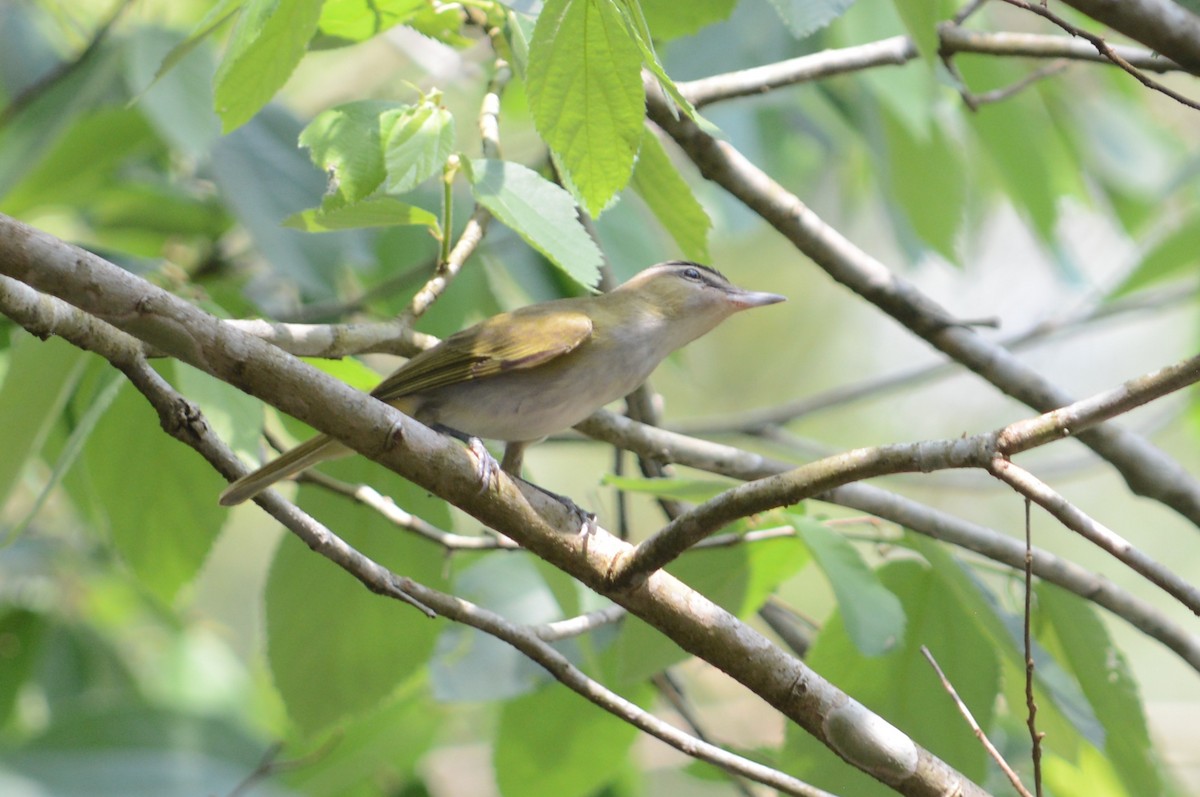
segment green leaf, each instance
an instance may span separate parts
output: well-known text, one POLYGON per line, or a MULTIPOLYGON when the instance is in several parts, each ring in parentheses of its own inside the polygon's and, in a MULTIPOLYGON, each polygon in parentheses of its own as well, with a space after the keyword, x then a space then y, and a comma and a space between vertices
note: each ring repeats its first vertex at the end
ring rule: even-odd
POLYGON ((549 0, 541 12, 531 41, 527 74, 527 93, 536 128, 558 158, 590 214, 597 217, 630 179, 642 136, 645 96, 640 75, 642 55, 613 0, 549 0))
POLYGON ((49 431, 59 420, 64 407, 75 389, 90 358, 88 354, 58 338, 41 341, 26 333, 21 332, 14 334, 8 353, 9 361, 3 386, 0 390, 0 449, 5 453, 0 459, 0 506, 8 506, 8 500, 30 459, 38 455, 49 431))
POLYGON ((888 163, 887 186, 917 235, 951 262, 958 262, 957 241, 966 218, 967 190, 966 169, 958 145, 942 132, 939 124, 930 124, 924 136, 918 136, 885 108, 883 116, 888 163))
POLYGON ((938 63, 940 43, 937 28, 937 24, 954 13, 954 8, 945 0, 894 0, 895 7, 906 29, 924 60, 931 65, 938 63))
POLYGON ((641 0, 641 7, 649 27, 656 40, 664 41, 694 34, 707 25, 727 19, 737 4, 737 0, 693 0, 687 3, 680 3, 675 0, 641 0))
POLYGON ((94 493, 95 508, 106 522, 112 546, 148 589, 165 603, 170 603, 181 587, 195 578, 227 516, 214 500, 224 482, 195 451, 164 434, 157 416, 140 393, 126 385, 89 437, 83 457, 94 493))
POLYGON ((327 207, 306 210, 288 217, 282 222, 285 226, 310 232, 323 232, 359 228, 409 225, 426 226, 436 233, 441 233, 437 217, 431 212, 390 197, 374 197, 346 205, 329 202, 327 207))
POLYGON ((316 31, 323 0, 247 0, 215 77, 214 106, 222 121, 223 132, 228 132, 244 124, 282 88, 305 53, 309 42, 316 31))
MULTIPOLYGON (((504 704, 495 734, 493 761, 500 792, 507 797, 585 797, 599 792, 604 785, 611 782, 628 762, 629 750, 638 733, 633 726, 602 710, 565 687, 558 684, 504 704)), ((649 701, 649 687, 642 687, 624 696, 636 702, 649 701)))
POLYGON ((852 544, 817 521, 793 514, 791 521, 818 565, 828 578, 836 596, 841 617, 847 633, 858 649, 864 656, 877 656, 892 650, 904 637, 906 621, 904 610, 897 597, 884 587, 875 571, 868 567, 852 544))
POLYGON ((631 185, 688 258, 706 263, 709 258, 707 238, 712 226, 712 221, 672 162, 658 137, 647 127, 633 176, 631 185))
MULTIPOLYGON (((786 537, 715 548, 700 548, 691 550, 667 568, 670 573, 735 615, 744 618, 757 611, 782 582, 799 571, 810 560, 803 545, 795 538, 786 537)), ((660 632, 631 615, 623 622, 617 642, 616 652, 620 677, 624 683, 638 682, 688 657, 687 653, 660 632)))
POLYGON ((793 36, 798 39, 804 38, 826 26, 846 12, 853 4, 854 0, 769 0, 793 36))
POLYGON ((603 477, 602 484, 614 487, 623 491, 687 501, 703 501, 708 500, 738 484, 731 480, 666 478, 647 478, 629 477, 607 474, 603 477))
POLYGON ((1148 286, 1176 277, 1193 275, 1200 260, 1200 214, 1193 214, 1169 234, 1157 242, 1142 258, 1137 266, 1107 298, 1112 299, 1133 293, 1148 286))
POLYGON ((408 192, 426 180, 441 172, 453 148, 455 137, 454 119, 450 112, 430 100, 419 105, 381 118, 381 123, 388 190, 395 193, 408 192))
MULTIPOLYGON (((1115 645, 1103 623, 1092 606, 1082 599, 1043 581, 1036 586, 1040 616, 1045 619, 1058 641, 1057 657, 1077 679, 1097 718, 1106 729, 1104 752, 1131 794, 1158 794, 1162 787, 1161 776, 1156 764, 1138 689, 1124 655, 1115 645)), ((1039 628, 1039 639, 1046 631, 1039 628)))
POLYGON ((409 106, 395 102, 379 100, 363 100, 347 103, 321 112, 304 129, 299 137, 299 144, 309 149, 313 163, 328 173, 330 180, 329 193, 337 196, 347 203, 357 202, 375 191, 383 182, 387 174, 384 163, 382 130, 385 114, 397 114, 409 106))
MULTIPOLYGON (((921 645, 928 647, 982 727, 989 729, 1000 687, 1000 667, 995 650, 981 631, 970 607, 962 604, 936 570, 916 561, 904 560, 886 564, 878 570, 880 584, 898 598, 909 621, 899 645, 883 656, 864 656, 848 633, 840 608, 824 625, 808 654, 808 662, 816 671, 828 674, 836 685, 976 782, 982 782, 988 759, 922 654, 921 645)), ((891 790, 850 766, 794 725, 788 727, 782 768, 835 793, 871 797, 894 794, 891 790)))
MULTIPOLYGON (((269 667, 290 716, 305 733, 312 733, 348 716, 354 716, 374 708, 402 684, 422 673, 442 625, 402 602, 372 594, 350 574, 314 552, 292 534, 283 539, 271 567, 266 590, 266 618, 269 667)), ((378 562, 396 568, 398 573, 438 589, 445 589, 444 560, 439 547, 398 530, 373 510, 318 488, 302 485, 298 496, 300 506, 315 517, 326 518, 345 542, 378 562)), ((365 458, 353 457, 321 467, 339 478, 355 482, 367 481, 406 509, 443 528, 451 525, 447 505, 365 458)))
POLYGON ((589 288, 596 284, 602 259, 600 251, 579 220, 571 195, 523 165, 506 161, 481 159, 465 162, 467 176, 472 184, 476 200, 579 284, 589 288))
POLYGON ((408 20, 419 10, 428 5, 428 0, 325 0, 317 26, 324 35, 350 42, 361 42, 408 20))

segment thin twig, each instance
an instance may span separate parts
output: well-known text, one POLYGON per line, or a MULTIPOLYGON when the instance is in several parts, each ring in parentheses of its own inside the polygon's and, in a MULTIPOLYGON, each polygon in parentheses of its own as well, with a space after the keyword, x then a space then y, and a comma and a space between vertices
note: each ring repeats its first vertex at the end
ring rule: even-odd
MULTIPOLYGON (((679 681, 668 669, 655 674, 652 678, 652 682, 660 696, 664 697, 684 721, 696 737, 706 742, 711 742, 711 736, 704 730, 698 714, 687 698, 679 681)), ((754 797, 754 792, 743 779, 732 773, 728 773, 732 785, 737 792, 745 797, 754 797)))
POLYGON ((1071 35, 1084 39, 1091 43, 1101 55, 1132 76, 1148 88, 1161 93, 1190 108, 1200 111, 1200 103, 1177 92, 1150 77, 1129 62, 1100 36, 1075 26, 1051 11, 1044 5, 1027 2, 1027 0, 1002 0, 1010 5, 1030 12, 1042 17, 1071 35))
POLYGON ((1039 504, 1065 526, 1107 552, 1182 603, 1195 614, 1200 615, 1200 589, 1151 558, 1119 535, 1096 521, 1032 474, 1004 458, 998 457, 988 472, 1015 489, 1018 493, 1039 504))
POLYGON ((1033 555, 1031 524, 1031 499, 1027 496, 1024 501, 1025 539, 1026 551, 1023 640, 1025 660, 1025 689, 1027 713, 1027 725, 1031 739, 1031 759, 1033 764, 1035 788, 1038 797, 1042 797, 1043 792, 1042 787, 1041 762, 1042 754, 1041 741, 1044 735, 1037 730, 1036 722, 1037 706, 1034 694, 1034 679, 1035 665, 1032 649, 1031 620, 1032 612, 1032 581, 1034 554, 1033 555))
POLYGON ((976 720, 969 708, 961 698, 929 650, 925 645, 920 645, 920 651, 934 670, 944 689, 954 702, 960 713, 984 748, 1004 773, 1021 797, 1033 797, 1022 784, 1019 777, 991 742, 976 720))
MULTIPOLYGON (((427 311, 444 292, 482 241, 491 219, 490 211, 477 203, 456 243, 444 257, 440 258, 434 274, 414 296, 397 321, 403 326, 410 326, 427 311)), ((479 118, 483 155, 488 158, 499 158, 499 127, 500 97, 511 78, 511 69, 505 61, 497 59, 489 86, 481 103, 479 118)), ((442 234, 449 236, 452 232, 447 227, 442 234)))

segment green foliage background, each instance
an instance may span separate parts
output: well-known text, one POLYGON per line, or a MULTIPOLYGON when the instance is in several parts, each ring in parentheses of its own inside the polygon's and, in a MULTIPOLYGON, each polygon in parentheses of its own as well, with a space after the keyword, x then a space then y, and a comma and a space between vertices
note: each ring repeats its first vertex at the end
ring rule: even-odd
MULTIPOLYGON (((400 312, 477 202, 500 222, 421 329, 440 336, 505 307, 588 290, 606 256, 622 279, 645 264, 682 255, 713 262, 741 283, 790 294, 792 316, 758 320, 669 362, 660 378, 670 417, 712 417, 826 388, 927 353, 873 320, 702 178, 644 124, 643 68, 671 95, 677 81, 908 33, 922 57, 902 67, 876 68, 702 109, 703 119, 862 246, 918 279, 1007 284, 1001 306, 1041 292, 1104 308, 1166 290, 1193 294, 1200 225, 1195 115, 1151 94, 1116 69, 1083 65, 974 112, 966 110, 936 52, 936 24, 957 10, 953 2, 550 0, 542 5, 381 0, 241 0, 135 3, 76 66, 40 85, 77 55, 112 11, 111 4, 42 2, 0 5, 0 210, 94 251, 222 316, 314 321, 387 318, 400 312), (483 150, 476 118, 497 54, 514 72, 500 106, 501 152, 483 150), (1122 267, 1098 273, 1076 229, 1081 217, 1130 249, 1122 267), (596 218, 595 239, 576 218, 577 206, 596 218), (1019 228, 1011 250, 996 241, 1019 228)), ((151 408, 102 361, 3 322, 0 336, 0 792, 7 794, 230 794, 265 761, 281 765, 254 782, 252 794, 729 794, 729 781, 701 766, 650 764, 632 729, 573 695, 504 644, 375 596, 249 508, 230 513, 215 504, 222 482, 195 454, 162 434, 151 408)), ((685 556, 672 571, 743 618, 779 593, 819 623, 808 662, 973 779, 1002 794, 1003 778, 966 731, 918 651, 929 646, 987 731, 1028 779, 1015 577, 899 529, 882 547, 825 526, 827 507, 811 506, 756 519, 757 527, 792 527, 795 536, 685 556)), ((1173 793, 1122 641, 1147 644, 1073 595, 1040 584, 1036 619, 1040 721, 1047 732, 1047 787, 1057 797, 1173 793)), ((715 721, 719 741, 843 795, 888 793, 758 705, 749 705, 647 625, 634 619, 560 646, 580 667, 640 705, 661 708, 650 679, 675 667, 698 702, 757 717, 770 731, 739 735, 739 721, 715 721)), ((451 555, 322 490, 300 486, 299 503, 377 561, 525 623, 548 622, 596 607, 600 599, 543 563, 513 552, 451 555)), ((804 419, 792 429, 837 448, 982 430, 1030 413, 989 395, 928 393, 843 411, 825 426, 804 419)), ((263 425, 299 438, 305 433, 236 391, 178 363, 157 366, 240 452, 255 459, 263 425)), ((609 458, 597 449, 565 443, 530 456, 535 475, 603 512, 614 510, 612 484, 648 491, 637 479, 599 486, 609 458)), ((478 531, 444 504, 365 461, 330 466, 339 478, 366 481, 439 528, 478 531)), ((1018 83, 1032 68, 1027 60, 961 55, 953 62, 975 94, 1018 83)), ((1147 371, 1181 352, 1174 342, 1113 355, 1147 371)), ((921 486, 934 502, 971 517, 977 499, 921 486)), ((1199 696, 1194 673, 1175 663, 1163 691, 1199 696)), ((1194 432, 1185 417, 1164 433, 1194 465, 1194 432)), ((986 9, 983 29, 1034 25, 1010 9, 986 9)), ((635 501, 635 535, 655 528, 649 500, 635 501)), ((688 480, 668 488, 693 501, 712 486, 688 480)), ((1113 511, 1132 522, 1168 522, 1133 507, 1113 511)), ((1081 392, 1113 381, 1100 370, 1077 379, 1081 392)), ((370 385, 357 361, 338 375, 370 385)), ((1066 543, 1065 554, 1116 567, 1066 543)))

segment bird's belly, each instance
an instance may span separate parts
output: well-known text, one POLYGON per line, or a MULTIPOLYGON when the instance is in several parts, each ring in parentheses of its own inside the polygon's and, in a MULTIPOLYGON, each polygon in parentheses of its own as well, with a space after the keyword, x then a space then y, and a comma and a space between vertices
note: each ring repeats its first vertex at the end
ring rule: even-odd
POLYGON ((517 371, 471 382, 467 382, 432 391, 422 395, 415 417, 426 424, 440 424, 471 436, 506 441, 533 441, 570 428, 604 405, 625 395, 644 380, 644 375, 634 374, 599 380, 581 379, 579 372, 564 373, 560 376, 542 372, 533 380, 529 372, 517 371), (597 381, 605 386, 599 389, 595 386, 597 381))

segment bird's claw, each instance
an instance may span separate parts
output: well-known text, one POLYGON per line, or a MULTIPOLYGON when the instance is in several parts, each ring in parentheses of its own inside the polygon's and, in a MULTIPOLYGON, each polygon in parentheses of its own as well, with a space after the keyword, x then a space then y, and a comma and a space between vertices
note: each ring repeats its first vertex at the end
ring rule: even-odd
POLYGON ((468 444, 469 449, 477 460, 477 474, 480 480, 479 492, 483 493, 487 490, 500 470, 500 465, 487 449, 478 437, 471 437, 468 444))

